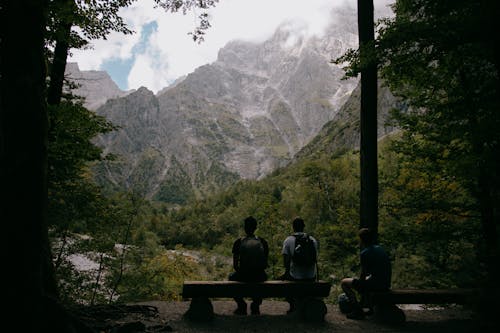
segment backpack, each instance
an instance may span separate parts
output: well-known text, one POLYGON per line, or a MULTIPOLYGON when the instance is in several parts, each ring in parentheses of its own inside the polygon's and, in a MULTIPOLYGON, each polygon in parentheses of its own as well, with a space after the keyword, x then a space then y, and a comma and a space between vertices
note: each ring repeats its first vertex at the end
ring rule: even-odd
POLYGON ((338 297, 338 305, 340 310, 343 314, 347 314, 353 311, 354 311, 355 307, 354 307, 352 302, 349 299, 345 293, 341 293, 338 297))
POLYGON ((317 260, 317 254, 315 245, 313 240, 306 234, 295 234, 295 245, 294 252, 292 256, 292 261, 300 266, 309 266, 315 264, 317 260))
POLYGON ((247 272, 254 272, 264 270, 267 266, 267 259, 265 253, 263 242, 259 238, 254 236, 250 236, 241 239, 240 252, 240 267, 242 271, 247 272))

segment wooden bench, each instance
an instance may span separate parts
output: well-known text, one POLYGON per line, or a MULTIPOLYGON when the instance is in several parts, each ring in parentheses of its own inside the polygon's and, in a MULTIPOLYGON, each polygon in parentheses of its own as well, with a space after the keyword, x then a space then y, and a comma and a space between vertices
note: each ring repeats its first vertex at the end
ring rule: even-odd
POLYGON ((326 313, 326 306, 322 299, 328 296, 330 292, 331 284, 324 281, 313 282, 283 281, 268 281, 257 283, 251 283, 231 281, 185 281, 183 285, 182 295, 183 299, 191 299, 190 307, 186 313, 186 317, 191 320, 200 321, 205 321, 210 320, 214 317, 213 308, 209 298, 230 298, 239 297, 280 298, 293 297, 301 300, 297 307, 297 311, 304 320, 309 321, 323 321, 326 313))
POLYGON ((367 296, 368 305, 372 307, 376 320, 383 322, 397 324, 404 322, 406 318, 404 312, 395 305, 401 304, 467 304, 472 302, 477 295, 478 289, 395 289, 388 291, 370 292, 367 296))

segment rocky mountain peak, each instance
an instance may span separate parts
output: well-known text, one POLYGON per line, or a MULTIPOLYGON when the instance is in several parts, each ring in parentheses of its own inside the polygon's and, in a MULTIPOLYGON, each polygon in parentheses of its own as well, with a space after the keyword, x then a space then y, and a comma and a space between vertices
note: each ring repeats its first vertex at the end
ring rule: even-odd
POLYGON ((91 110, 95 110, 109 99, 125 96, 132 91, 122 91, 111 78, 106 71, 98 71, 94 70, 86 71, 81 71, 77 63, 69 62, 66 66, 65 74, 66 78, 76 83, 78 87, 70 92, 85 99, 84 105, 91 110))
POLYGON ((156 95, 143 87, 123 98, 115 98, 99 108, 98 112, 119 125, 122 129, 99 139, 106 151, 121 155, 123 159, 97 170, 99 182, 140 189, 147 196, 161 200, 176 202, 203 195, 240 179, 257 179, 265 176, 277 168, 286 165, 301 148, 317 135, 325 123, 332 120, 357 84, 357 80, 341 80, 344 74, 340 67, 331 63, 332 59, 357 46, 357 37, 351 24, 357 22, 354 9, 351 14, 333 12, 331 18, 339 17, 340 22, 333 21, 322 36, 310 35, 306 28, 295 22, 286 22, 265 42, 232 41, 219 51, 217 60, 213 63, 202 66, 156 95))

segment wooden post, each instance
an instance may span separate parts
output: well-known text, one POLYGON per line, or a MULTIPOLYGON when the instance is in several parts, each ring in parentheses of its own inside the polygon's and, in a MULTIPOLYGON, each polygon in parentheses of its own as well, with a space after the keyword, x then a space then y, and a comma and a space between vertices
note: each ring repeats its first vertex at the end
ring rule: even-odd
POLYGON ((361 136, 360 145, 360 170, 361 174, 360 209, 360 228, 368 227, 377 232, 378 228, 378 178, 377 147, 377 71, 376 62, 367 58, 374 54, 369 52, 369 48, 374 46, 374 9, 372 0, 358 0, 358 24, 360 55, 362 62, 370 64, 363 67, 361 71, 361 102, 360 125, 361 136))

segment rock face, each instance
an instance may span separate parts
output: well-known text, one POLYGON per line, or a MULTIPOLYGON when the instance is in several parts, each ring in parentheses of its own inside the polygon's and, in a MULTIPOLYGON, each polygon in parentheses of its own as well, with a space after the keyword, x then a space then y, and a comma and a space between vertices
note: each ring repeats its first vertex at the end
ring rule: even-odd
MULTIPOLYGON (((352 149, 359 149, 360 141, 360 110, 361 88, 359 83, 346 102, 332 120, 326 123, 317 135, 294 156, 294 160, 305 159, 324 154, 331 155, 352 149)), ((395 97, 385 85, 383 81, 379 79, 378 83, 377 106, 377 131, 378 139, 397 130, 389 121, 389 114, 392 109, 406 110, 406 105, 401 100, 395 97)))
POLYGON ((357 28, 355 11, 351 9, 336 9, 332 14, 332 22, 323 37, 308 36, 304 28, 290 22, 281 25, 270 39, 262 43, 232 41, 220 50, 216 62, 201 67, 155 95, 144 87, 124 97, 111 100, 96 110, 122 129, 102 137, 98 141, 106 150, 119 156, 116 160, 96 166, 96 177, 100 183, 133 189, 148 197, 169 202, 180 203, 228 185, 239 179, 257 179, 288 163, 298 151, 314 138, 325 124, 334 118, 357 84, 357 80, 341 80, 345 71, 330 62, 348 49, 357 47, 357 28))
POLYGON ((105 103, 109 99, 120 97, 127 95, 129 92, 120 90, 119 88, 111 78, 106 71, 80 71, 77 63, 68 63, 66 67, 65 75, 67 79, 77 84, 78 87, 72 91, 73 94, 85 98, 84 105, 89 109, 94 110, 105 103))

